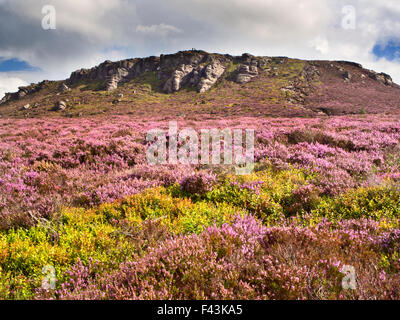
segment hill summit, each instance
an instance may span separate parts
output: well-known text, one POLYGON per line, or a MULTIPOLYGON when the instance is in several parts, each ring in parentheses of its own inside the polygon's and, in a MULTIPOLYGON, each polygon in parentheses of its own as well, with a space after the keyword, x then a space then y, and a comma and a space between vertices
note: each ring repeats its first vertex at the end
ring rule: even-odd
POLYGON ((6 94, 0 103, 0 113, 3 117, 74 116, 105 114, 117 114, 186 116, 192 113, 228 116, 228 115, 275 116, 310 116, 373 113, 398 113, 400 109, 399 97, 400 87, 394 83, 389 75, 365 69, 360 64, 346 61, 308 61, 283 57, 259 57, 246 53, 240 56, 225 55, 196 50, 191 50, 155 57, 128 59, 115 62, 107 61, 93 68, 74 71, 69 78, 63 81, 46 81, 19 88, 18 92, 6 94))

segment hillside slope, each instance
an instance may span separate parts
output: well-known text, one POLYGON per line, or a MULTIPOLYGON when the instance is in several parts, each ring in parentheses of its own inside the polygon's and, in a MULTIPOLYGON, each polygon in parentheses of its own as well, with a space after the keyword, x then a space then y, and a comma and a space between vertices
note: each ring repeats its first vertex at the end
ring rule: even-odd
POLYGON ((154 57, 124 60, 116 62, 107 61, 91 69, 81 69, 74 72, 64 81, 46 81, 21 88, 15 93, 9 93, 1 100, 0 113, 1 117, 81 116, 107 114, 129 114, 137 116, 179 116, 190 117, 193 113, 226 116, 282 116, 286 117, 353 114, 400 113, 400 86, 393 83, 389 75, 365 69, 359 64, 343 61, 307 61, 282 57, 256 57, 249 54, 234 57, 229 55, 213 54, 202 51, 183 51, 175 54, 154 57))

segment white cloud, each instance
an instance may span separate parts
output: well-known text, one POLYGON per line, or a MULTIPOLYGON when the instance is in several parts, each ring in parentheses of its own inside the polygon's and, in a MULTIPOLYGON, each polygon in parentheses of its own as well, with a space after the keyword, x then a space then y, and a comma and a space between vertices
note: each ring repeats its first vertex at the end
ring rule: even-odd
POLYGON ((184 49, 196 48, 208 51, 235 54, 246 52, 258 55, 283 55, 305 59, 346 60, 359 62, 367 67, 390 73, 396 82, 400 83, 400 61, 377 60, 372 51, 375 44, 400 36, 400 2, 396 0, 310 0, 306 1, 288 0, 171 0, 167 1, 161 0, 0 0, 0 56, 17 57, 44 71, 35 75, 50 79, 67 77, 71 71, 81 67, 90 67, 102 61, 175 52, 184 49), (57 30, 41 30, 41 6, 45 4, 55 5, 57 14, 57 30), (342 27, 344 6, 354 6, 356 16, 356 29, 346 29, 342 27))
POLYGON ((329 47, 329 43, 326 38, 318 37, 310 41, 310 46, 314 48, 323 54, 325 54, 329 53, 330 49, 329 47))
POLYGON ((169 34, 170 33, 183 33, 183 30, 180 29, 171 25, 166 25, 168 24, 160 23, 162 24, 148 26, 144 25, 137 25, 136 30, 137 33, 141 33, 146 35, 165 36, 169 34))
POLYGON ((18 91, 18 87, 27 85, 27 82, 19 78, 6 75, 7 74, 0 74, 0 100, 2 99, 5 93, 18 91))
POLYGON ((129 14, 132 19, 135 15, 135 6, 129 5, 129 2, 118 0, 23 0, 6 0, 5 2, 9 11, 22 18, 39 22, 43 19, 42 8, 46 5, 51 5, 55 7, 56 13, 56 28, 61 31, 73 32, 87 36, 94 40, 105 39, 109 39, 112 37, 114 28, 119 25, 118 20, 118 16, 122 14, 129 14))

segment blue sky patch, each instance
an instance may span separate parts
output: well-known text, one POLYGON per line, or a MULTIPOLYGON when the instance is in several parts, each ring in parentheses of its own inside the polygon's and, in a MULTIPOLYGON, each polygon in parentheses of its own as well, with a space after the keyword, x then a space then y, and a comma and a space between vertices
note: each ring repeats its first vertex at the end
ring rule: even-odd
POLYGON ((373 54, 378 58, 385 58, 390 61, 395 60, 400 60, 400 42, 398 39, 397 41, 393 40, 389 40, 388 42, 381 44, 376 44, 373 49, 373 54))
POLYGON ((24 71, 35 71, 39 68, 35 68, 25 61, 20 60, 15 58, 9 59, 5 59, 0 57, 0 72, 24 71))

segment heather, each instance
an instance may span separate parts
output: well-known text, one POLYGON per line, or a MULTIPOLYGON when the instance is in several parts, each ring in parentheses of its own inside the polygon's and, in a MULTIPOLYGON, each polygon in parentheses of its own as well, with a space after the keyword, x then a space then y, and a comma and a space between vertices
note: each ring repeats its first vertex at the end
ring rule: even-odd
MULTIPOLYGON (((152 128, 166 128, 168 121, 142 121, 121 117, 104 120, 92 119, 48 120, 2 120, 0 131, 1 142, 0 183, 0 193, 1 227, 28 226, 34 223, 27 212, 47 218, 63 206, 79 206, 88 207, 116 200, 140 192, 148 187, 167 186, 182 182, 181 187, 188 190, 199 187, 198 192, 207 191, 212 184, 212 179, 202 186, 196 186, 196 168, 182 165, 151 166, 147 164, 145 156, 146 145, 145 132, 152 128)), ((256 159, 260 168, 273 166, 276 170, 291 169, 303 170, 311 177, 309 183, 315 194, 336 195, 350 188, 379 184, 387 178, 399 179, 398 141, 400 134, 400 124, 396 121, 376 116, 362 118, 283 119, 261 120, 246 118, 205 121, 178 121, 179 127, 210 128, 254 128, 256 132, 256 159)), ((204 168, 219 173, 219 168, 204 168)))
POLYGON ((370 115, 322 118, 270 118, 178 119, 179 128, 190 127, 198 130, 208 128, 255 128, 255 169, 250 175, 236 176, 232 167, 203 165, 148 165, 145 155, 146 146, 145 133, 152 128, 167 128, 169 119, 143 120, 127 117, 62 119, 0 120, 0 298, 5 299, 351 299, 399 299, 398 282, 399 261, 400 167, 399 155, 400 122, 392 117, 370 115), (357 277, 357 290, 343 290, 341 268, 346 265, 354 266, 357 277), (43 277, 42 268, 46 265, 54 266, 57 278, 56 290, 40 290, 43 277))
POLYGON ((399 280, 397 258, 393 254, 398 248, 399 229, 393 229, 389 231, 370 220, 349 220, 338 223, 323 221, 313 226, 301 227, 296 222, 288 222, 281 226, 267 228, 251 216, 242 217, 238 216, 232 225, 225 224, 221 227, 211 227, 199 235, 180 236, 157 244, 147 249, 143 255, 136 256, 130 261, 123 263, 111 274, 103 271, 97 261, 91 261, 85 267, 80 260, 68 272, 67 280, 55 294, 62 299, 395 299, 399 298, 398 286, 399 280), (354 290, 345 290, 341 285, 342 276, 341 269, 344 265, 356 266, 358 289, 354 290))

